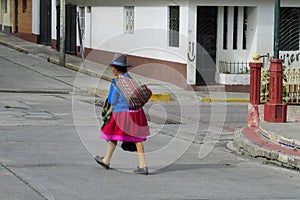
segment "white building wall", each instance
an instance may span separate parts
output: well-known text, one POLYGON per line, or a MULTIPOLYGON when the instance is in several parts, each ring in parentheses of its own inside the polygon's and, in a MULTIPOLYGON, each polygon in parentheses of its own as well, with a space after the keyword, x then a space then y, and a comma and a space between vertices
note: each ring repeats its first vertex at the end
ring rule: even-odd
POLYGON ((90 48, 91 48, 91 37, 92 39, 91 31, 91 27, 92 17, 91 13, 92 11, 90 6, 90 8, 86 7, 85 20, 85 32, 83 42, 85 47, 90 48), (91 12, 87 12, 88 8, 90 11, 91 12))
POLYGON ((52 20, 51 18, 52 22, 51 20, 52 26, 52 31, 51 29, 52 35, 52 39, 56 40, 57 38, 57 29, 56 31, 57 23, 57 18, 56 14, 57 15, 56 9, 57 3, 56 5, 56 0, 52 0, 52 18, 51 16, 52 20))
MULTIPOLYGON (((82 38, 83 46, 86 48, 91 48, 90 34, 91 26, 90 21, 91 23, 91 14, 87 12, 88 8, 89 7, 85 6, 78 5, 77 10, 78 13, 79 11, 79 17, 82 17, 80 16, 81 14, 80 7, 83 7, 84 9, 84 22, 85 20, 84 24, 85 28, 84 33, 82 33, 82 38)), ((79 34, 78 25, 78 24, 76 26, 77 41, 77 45, 80 46, 79 34)), ((76 22, 77 24, 78 22, 77 15, 76 17, 76 22)))
MULTIPOLYGON (((232 50, 233 21, 229 20, 228 35, 228 50, 221 49, 222 30, 218 30, 218 38, 217 61, 224 59, 231 61, 247 61, 251 60, 252 54, 259 51, 267 53, 272 45, 272 37, 270 37, 258 46, 256 38, 266 36, 265 30, 256 30, 256 22, 261 21, 258 25, 270 29, 270 20, 262 14, 258 15, 257 7, 267 3, 257 0, 249 2, 233 1, 224 1, 220 0, 212 2, 208 0, 200 0, 196 1, 178 1, 180 8, 180 48, 168 47, 168 5, 174 5, 174 2, 168 1, 155 2, 141 1, 130 4, 129 2, 124 1, 114 2, 114 5, 101 5, 106 3, 104 3, 93 6, 90 19, 90 25, 86 22, 86 29, 90 31, 90 42, 86 42, 89 40, 87 35, 84 42, 86 47, 113 52, 122 52, 138 56, 178 62, 183 63, 188 65, 187 72, 187 82, 191 84, 195 83, 196 63, 187 59, 188 52, 193 57, 193 52, 196 52, 196 17, 196 10, 197 6, 229 6, 229 18, 233 19, 233 6, 252 6, 249 22, 247 38, 248 42, 246 50, 242 50, 242 44, 241 39, 242 33, 241 22, 239 25, 238 50, 232 50), (123 33, 123 10, 125 5, 133 5, 135 12, 135 31, 132 35, 123 33)), ((269 7, 266 5, 261 8, 266 13, 265 7, 269 7)), ((219 23, 224 22, 220 18, 219 23)))
POLYGON ((257 35, 257 31, 258 27, 257 24, 258 19, 257 14, 258 10, 257 7, 249 7, 248 12, 248 23, 247 42, 247 48, 249 53, 246 53, 248 54, 244 57, 248 60, 252 60, 252 56, 255 52, 259 52, 257 45, 258 45, 257 35))
MULTIPOLYGON (((217 82, 225 84, 249 84, 249 79, 245 77, 241 78, 234 77, 229 79, 225 78, 222 78, 218 72, 219 63, 220 61, 233 62, 244 62, 252 60, 252 55, 257 52, 263 55, 264 54, 271 53, 273 45, 273 25, 274 15, 273 17, 274 2, 270 0, 266 1, 254 0, 250 1, 230 0, 226 1, 222 0, 211 1, 207 0, 200 0, 196 1, 190 1, 192 5, 189 7, 206 6, 219 6, 218 17, 217 49, 216 70, 216 78, 217 82), (239 13, 237 45, 237 49, 233 49, 233 37, 234 15, 233 17, 234 6, 239 6, 239 13), (247 49, 242 49, 243 27, 243 8, 244 6, 248 7, 247 41, 247 49), (223 7, 228 6, 228 16, 227 39, 227 49, 223 49, 223 7)), ((191 76, 193 75, 194 65, 188 63, 188 71, 191 76)), ((190 31, 192 32, 196 31, 197 25, 195 23, 194 29, 190 31)), ((196 34, 190 34, 191 35, 195 35, 194 40, 196 42, 196 34)))
MULTIPOLYGON (((219 31, 218 35, 219 37, 218 41, 221 41, 218 46, 219 56, 219 60, 236 61, 252 61, 252 55, 257 52, 262 55, 270 54, 272 57, 273 53, 274 29, 274 1, 270 0, 266 1, 251 1, 245 2, 242 6, 249 6, 248 15, 248 22, 247 45, 247 50, 242 50, 240 45, 237 50, 232 50, 232 25, 229 25, 228 36, 228 50, 223 50, 222 47, 222 31, 219 31)), ((281 2, 281 7, 300 7, 300 4, 295 1, 291 0, 286 0, 281 2)), ((224 1, 224 5, 230 6, 239 5, 237 4, 229 4, 224 1)), ((238 27, 240 39, 242 37, 241 32, 242 28, 238 27)), ((238 44, 241 44, 241 41, 238 41, 238 44)), ((221 11, 220 15, 224 14, 221 11)), ((234 16, 229 16, 230 19, 234 16)), ((281 52, 282 55, 286 52, 281 52)), ((228 23, 232 23, 229 20, 228 23)), ((238 25, 241 26, 241 24, 238 25)))
POLYGON ((40 0, 32 0, 32 33, 38 35, 40 34, 40 0))
MULTIPOLYGON (((274 0, 268 0, 264 1, 258 0, 243 1, 239 0, 198 0, 158 1, 148 1, 144 0, 136 1, 108 1, 102 0, 86 1, 78 0, 73 2, 79 5, 91 6, 91 14, 86 13, 86 33, 84 43, 85 47, 113 52, 123 52, 138 56, 178 62, 187 64, 187 84, 194 84, 196 75, 196 64, 195 60, 189 60, 187 54, 192 58, 196 51, 197 6, 219 6, 217 49, 217 65, 220 60, 235 61, 251 61, 253 54, 257 52, 263 55, 268 53, 273 54, 273 46, 274 0), (232 50, 232 30, 233 22, 229 20, 228 35, 228 50, 223 50, 222 8, 223 6, 227 6, 232 10, 228 12, 229 18, 233 19, 233 6, 245 6, 249 7, 247 42, 247 49, 243 50, 241 46, 242 30, 240 22, 239 25, 238 50, 232 50), (168 5, 180 5, 180 47, 176 48, 168 46, 168 5), (134 34, 123 34, 123 12, 124 6, 134 6, 135 12, 135 30, 134 34)), ((56 28, 56 9, 55 5, 56 1, 52 0, 52 26, 56 28)), ((299 6, 298 1, 292 0, 283 0, 280 6, 299 6)), ((56 29, 52 28, 52 39, 56 39, 56 29)))
POLYGON ((122 18, 123 14, 122 9, 121 7, 93 7, 91 15, 92 18, 91 27, 92 36, 91 41, 91 48, 95 49, 108 50, 115 50, 118 48, 115 43, 112 43, 111 38, 115 37, 121 33, 123 27, 122 22, 122 18))
POLYGON ((273 54, 274 28, 274 1, 262 1, 262 2, 257 9, 257 25, 256 23, 257 29, 257 52, 261 54, 262 55, 269 53, 273 54))
POLYGON ((168 46, 168 6, 174 4, 161 4, 153 6, 142 5, 140 1, 140 5, 134 6, 135 18, 134 26, 135 26, 134 34, 123 34, 124 19, 123 14, 124 10, 124 6, 104 7, 93 7, 91 17, 92 18, 91 29, 92 38, 91 43, 92 43, 91 48, 104 50, 114 52, 122 52, 138 56, 183 63, 186 63, 187 35, 188 31, 187 17, 188 13, 187 2, 180 6, 180 40, 179 48, 168 46))
POLYGON ((188 46, 189 44, 187 51, 187 84, 191 85, 196 83, 196 52, 197 46, 196 35, 197 19, 196 21, 197 15, 197 8, 193 2, 189 1, 188 10, 189 10, 188 15, 188 46))
POLYGON ((300 7, 300 2, 297 0, 281 0, 281 7, 300 7))
MULTIPOLYGON (((222 23, 219 27, 221 28, 218 32, 218 41, 220 41, 218 44, 219 60, 226 61, 248 61, 252 59, 252 54, 259 51, 257 44, 257 33, 258 35, 257 28, 258 22, 257 17, 258 19, 257 12, 257 7, 248 7, 248 12, 247 37, 247 46, 246 50, 242 49, 242 44, 243 30, 241 21, 239 21, 238 28, 238 45, 237 49, 233 49, 233 7, 228 7, 228 26, 227 45, 228 49, 223 49, 223 12, 223 7, 219 13, 221 15, 221 19, 218 23, 222 23)), ((271 46, 269 45, 263 47, 267 49, 271 46)), ((242 17, 240 11, 239 14, 240 20, 242 17)), ((267 43, 268 41, 264 42, 267 43)))

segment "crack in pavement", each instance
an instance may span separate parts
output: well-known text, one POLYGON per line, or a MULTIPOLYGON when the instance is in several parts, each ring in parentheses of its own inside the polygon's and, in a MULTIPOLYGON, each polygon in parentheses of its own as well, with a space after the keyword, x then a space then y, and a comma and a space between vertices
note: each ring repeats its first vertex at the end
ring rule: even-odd
POLYGON ((70 94, 70 91, 62 90, 61 91, 57 90, 6 90, 0 89, 0 93, 17 93, 34 94, 70 94))
POLYGON ((1 162, 0 161, 0 166, 6 170, 11 174, 22 182, 26 185, 41 197, 46 200, 54 200, 54 198, 47 189, 43 186, 36 180, 31 177, 27 176, 24 174, 18 173, 10 168, 6 165, 1 162))

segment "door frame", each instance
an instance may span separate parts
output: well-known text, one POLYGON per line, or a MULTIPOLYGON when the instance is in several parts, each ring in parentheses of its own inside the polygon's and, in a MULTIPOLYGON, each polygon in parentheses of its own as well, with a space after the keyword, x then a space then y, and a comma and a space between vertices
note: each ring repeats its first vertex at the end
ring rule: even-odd
POLYGON ((19 22, 18 18, 18 14, 19 14, 18 10, 19 6, 19 2, 18 1, 20 0, 15 0, 14 3, 15 3, 14 8, 15 13, 14 14, 14 33, 18 33, 18 22, 19 24, 18 20, 19 22))

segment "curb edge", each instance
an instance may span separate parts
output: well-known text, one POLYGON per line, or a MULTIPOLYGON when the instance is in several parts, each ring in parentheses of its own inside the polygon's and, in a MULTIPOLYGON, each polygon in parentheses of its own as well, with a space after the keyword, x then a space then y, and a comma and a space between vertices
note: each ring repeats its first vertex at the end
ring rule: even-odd
POLYGON ((214 102, 236 102, 245 103, 249 103, 249 98, 211 98, 203 97, 199 97, 200 101, 205 102, 209 102, 207 103, 214 102))
POLYGON ((233 143, 236 148, 237 148, 239 152, 243 152, 242 153, 255 158, 263 158, 267 159, 266 163, 271 163, 282 167, 289 168, 297 170, 300 170, 300 157, 283 153, 279 151, 270 149, 268 148, 264 148, 256 144, 252 143, 253 142, 246 137, 245 137, 243 133, 244 128, 239 128, 241 129, 236 129, 234 133, 234 139, 233 143))

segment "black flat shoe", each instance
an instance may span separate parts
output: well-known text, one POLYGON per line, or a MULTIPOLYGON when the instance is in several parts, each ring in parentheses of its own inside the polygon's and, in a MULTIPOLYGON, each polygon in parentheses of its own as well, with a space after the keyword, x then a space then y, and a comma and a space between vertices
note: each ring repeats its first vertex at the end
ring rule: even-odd
POLYGON ((136 167, 138 168, 133 171, 135 174, 139 174, 148 175, 148 167, 143 167, 145 168, 136 167))
POLYGON ((109 169, 109 164, 104 163, 103 160, 104 157, 101 157, 97 155, 95 158, 96 162, 102 166, 103 167, 107 169, 109 169))

